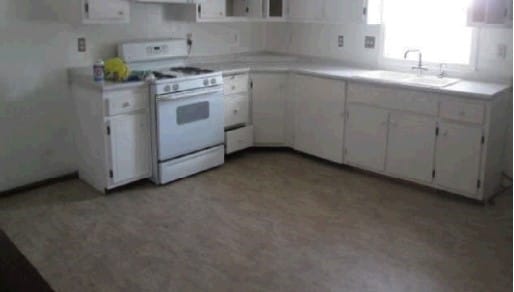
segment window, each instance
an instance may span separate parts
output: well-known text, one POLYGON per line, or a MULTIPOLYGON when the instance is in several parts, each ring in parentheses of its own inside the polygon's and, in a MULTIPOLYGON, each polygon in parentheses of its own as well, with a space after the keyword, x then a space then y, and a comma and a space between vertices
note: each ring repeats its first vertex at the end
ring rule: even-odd
POLYGON ((384 57, 388 59, 403 59, 404 52, 409 49, 420 49, 423 54, 424 61, 434 63, 442 63, 462 65, 470 65, 473 54, 473 29, 467 26, 467 11, 471 0, 383 0, 384 46, 384 57))

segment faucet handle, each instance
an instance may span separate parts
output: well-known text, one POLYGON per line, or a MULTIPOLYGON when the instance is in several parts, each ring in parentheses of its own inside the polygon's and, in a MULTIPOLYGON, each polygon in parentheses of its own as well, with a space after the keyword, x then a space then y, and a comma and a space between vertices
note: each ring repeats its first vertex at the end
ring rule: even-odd
POLYGON ((443 78, 447 76, 447 72, 443 69, 448 67, 447 66, 445 63, 441 63, 439 66, 439 72, 438 76, 439 78, 443 78))

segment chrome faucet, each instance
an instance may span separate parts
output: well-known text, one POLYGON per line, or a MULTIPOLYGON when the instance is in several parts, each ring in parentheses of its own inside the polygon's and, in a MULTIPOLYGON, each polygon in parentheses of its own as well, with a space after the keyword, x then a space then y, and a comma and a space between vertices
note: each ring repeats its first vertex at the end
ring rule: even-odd
POLYGON ((414 50, 407 50, 404 54, 404 59, 408 59, 407 58, 410 53, 418 53, 418 65, 412 67, 413 70, 417 70, 418 71, 418 75, 422 75, 422 72, 428 70, 427 68, 423 66, 422 59, 422 53, 421 51, 417 49, 412 49, 414 50))

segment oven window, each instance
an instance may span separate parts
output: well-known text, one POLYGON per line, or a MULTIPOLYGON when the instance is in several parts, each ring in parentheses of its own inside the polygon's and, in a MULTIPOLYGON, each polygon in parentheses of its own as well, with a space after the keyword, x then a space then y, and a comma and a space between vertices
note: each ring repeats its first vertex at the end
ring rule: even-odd
POLYGON ((180 125, 191 123, 196 121, 208 119, 209 117, 209 104, 208 100, 203 102, 200 102, 192 104, 181 106, 177 108, 177 124, 180 125))

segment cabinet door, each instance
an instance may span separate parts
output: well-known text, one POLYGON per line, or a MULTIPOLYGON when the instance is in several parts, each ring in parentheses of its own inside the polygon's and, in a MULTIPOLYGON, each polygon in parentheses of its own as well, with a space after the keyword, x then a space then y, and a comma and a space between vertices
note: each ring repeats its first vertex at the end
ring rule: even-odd
POLYGON ((436 120, 427 117, 405 114, 391 114, 389 126, 389 133, 386 168, 388 172, 398 177, 403 178, 413 179, 426 182, 432 182, 432 178, 436 132, 436 120))
POLYGON ((107 122, 108 132, 108 138, 110 148, 112 185, 151 176, 150 134, 149 119, 147 112, 138 113, 113 117, 107 122))
POLYGON ((361 105, 349 104, 347 109, 348 117, 346 124, 345 147, 345 161, 350 164, 377 171, 384 171, 385 165, 385 161, 389 113, 385 110, 361 105))
POLYGON ((246 0, 248 3, 248 12, 245 14, 249 17, 256 17, 258 18, 263 16, 263 4, 262 0, 246 0))
POLYGON ((324 1, 302 0, 288 0, 289 10, 289 18, 293 19, 302 20, 321 20, 324 12, 324 1))
POLYGON ((255 143, 260 145, 277 146, 285 145, 285 89, 287 82, 287 74, 256 74, 252 76, 253 88, 253 119, 255 143))
POLYGON ((313 77, 300 75, 296 75, 293 83, 294 89, 295 108, 294 115, 295 119, 294 134, 294 148, 299 151, 342 164, 343 160, 344 107, 345 99, 345 83, 341 81, 313 77))
POLYGON ((208 0, 210 1, 206 1, 202 2, 201 6, 201 10, 200 17, 203 18, 216 18, 225 17, 226 13, 226 0, 208 0))
POLYGON ((107 22, 112 21, 114 22, 128 20, 129 14, 130 2, 123 0, 84 0, 84 12, 85 22, 107 22))
POLYGON ((477 193, 478 189, 477 185, 479 177, 479 171, 481 159, 482 145, 482 138, 483 132, 481 128, 460 125, 449 123, 441 123, 439 127, 439 135, 437 139, 435 157, 436 155, 436 173, 435 180, 437 184, 448 189, 473 195, 477 193))

